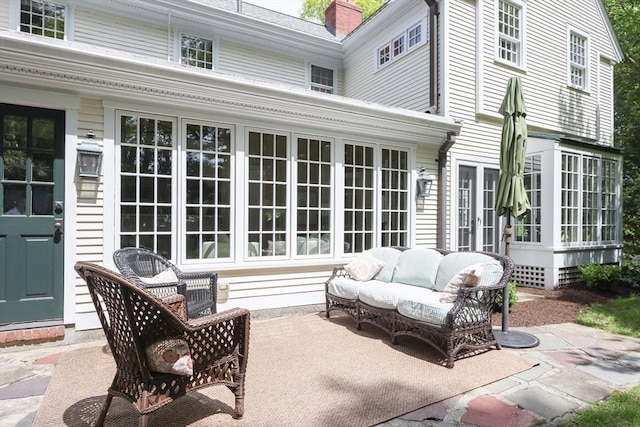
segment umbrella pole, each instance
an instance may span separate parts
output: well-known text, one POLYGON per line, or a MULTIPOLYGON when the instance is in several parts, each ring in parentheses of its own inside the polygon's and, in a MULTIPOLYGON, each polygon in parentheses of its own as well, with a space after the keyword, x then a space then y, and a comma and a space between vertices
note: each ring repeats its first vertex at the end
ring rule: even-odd
MULTIPOLYGON (((502 319, 502 332, 508 332, 509 315, 509 285, 508 282, 503 290, 502 319)), ((511 213, 510 209, 507 209, 506 216, 507 223, 504 230, 505 252, 505 256, 509 257, 509 247, 511 240, 512 236, 511 219, 511 213)))
MULTIPOLYGON (((508 331, 509 315, 509 284, 508 282, 503 290, 502 319, 502 325, 501 330, 494 330, 495 338, 502 347, 511 348, 527 348, 536 347, 540 342, 538 338, 531 334, 520 331, 508 331)), ((504 230, 505 256, 509 256, 509 247, 512 237, 513 231, 511 225, 511 210, 508 208, 506 212, 507 223, 504 230)))

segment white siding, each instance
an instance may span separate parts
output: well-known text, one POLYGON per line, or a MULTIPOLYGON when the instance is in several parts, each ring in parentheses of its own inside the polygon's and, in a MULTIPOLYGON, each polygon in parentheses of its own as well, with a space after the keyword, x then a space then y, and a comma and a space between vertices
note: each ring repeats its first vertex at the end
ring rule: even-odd
POLYGON ((412 193, 411 197, 415 199, 416 207, 416 238, 414 247, 428 247, 432 248, 436 247, 438 230, 437 225, 438 212, 437 203, 437 195, 440 190, 441 183, 437 180, 438 166, 436 160, 438 156, 437 151, 423 147, 419 147, 416 154, 416 168, 418 171, 422 167, 435 178, 430 196, 423 198, 416 198, 412 193))
MULTIPOLYGON (((574 0, 565 0, 554 2, 527 2, 526 39, 526 72, 507 67, 494 62, 494 1, 478 3, 483 6, 482 69, 482 112, 497 114, 510 76, 521 76, 528 112, 528 124, 548 131, 561 133, 571 136, 592 139, 597 139, 597 82, 600 54, 613 59, 615 55, 595 0, 583 0, 584 6, 577 8, 574 0), (588 90, 584 92, 567 87, 567 28, 574 28, 588 35, 589 51, 588 90)), ((611 94, 604 94, 603 99, 609 98, 611 94)), ((453 36, 458 31, 451 31, 453 36)), ((458 25, 457 16, 454 22, 458 25)))
MULTIPOLYGON (((4 5, 6 6, 0 7, 0 28, 4 29, 8 29, 9 27, 9 9, 8 5, 4 5)), ((9 4, 8 0, 4 0, 2 1, 9 4)))
MULTIPOLYGON (((76 184, 78 197, 77 201, 76 244, 77 261, 85 261, 103 264, 105 258, 111 255, 104 253, 104 233, 109 231, 105 227, 103 217, 103 191, 102 178, 98 181, 91 179, 77 178, 76 184)), ((81 98, 79 103, 78 124, 77 134, 79 142, 84 138, 89 130, 94 130, 95 138, 102 145, 104 126, 104 112, 101 100, 97 99, 81 98)), ((76 313, 85 313, 94 311, 93 305, 84 282, 78 278, 76 290, 76 313)), ((103 174, 106 166, 103 164, 103 174)), ((74 158, 67 161, 75 161, 74 158)))
POLYGON ((249 46, 222 40, 219 42, 219 70, 223 72, 252 77, 264 80, 266 79, 288 84, 300 86, 304 86, 305 82, 305 61, 300 58, 296 58, 262 50, 249 46))
POLYGON ((120 51, 164 60, 168 59, 169 53, 172 48, 173 39, 168 32, 166 26, 161 26, 149 24, 130 18, 99 12, 79 6, 75 11, 75 41, 111 49, 115 51, 120 51))
POLYGON ((381 69, 376 70, 377 49, 421 20, 427 18, 429 13, 428 9, 424 2, 413 2, 395 22, 387 23, 383 31, 379 31, 375 37, 345 53, 345 96, 417 111, 425 111, 430 105, 429 80, 429 34, 428 23, 424 30, 423 36, 428 42, 407 53, 402 57, 381 69))

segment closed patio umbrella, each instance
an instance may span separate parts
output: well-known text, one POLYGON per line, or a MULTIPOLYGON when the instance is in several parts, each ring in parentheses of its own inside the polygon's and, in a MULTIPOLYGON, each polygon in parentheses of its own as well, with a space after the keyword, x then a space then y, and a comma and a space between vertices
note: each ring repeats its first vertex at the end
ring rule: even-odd
MULTIPOLYGON (((530 210, 530 206, 523 179, 527 139, 526 110, 520 77, 510 77, 506 93, 499 111, 503 116, 500 157, 500 174, 494 208, 497 214, 506 218, 506 226, 504 231, 505 255, 509 256, 509 246, 512 236, 511 217, 518 217, 530 210)), ((509 292, 508 285, 503 292, 502 330, 496 334, 496 338, 501 345, 508 347, 532 347, 538 345, 538 339, 532 335, 508 331, 509 292)))

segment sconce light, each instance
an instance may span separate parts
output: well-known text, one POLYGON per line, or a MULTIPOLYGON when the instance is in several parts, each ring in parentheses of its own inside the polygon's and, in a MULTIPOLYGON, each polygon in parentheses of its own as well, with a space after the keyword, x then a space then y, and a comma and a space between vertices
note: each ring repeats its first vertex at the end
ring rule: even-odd
POLYGON ((87 133, 87 140, 83 140, 77 148, 77 163, 80 177, 99 178, 102 159, 102 150, 98 144, 94 139, 94 133, 92 130, 87 133))
POLYGON ((426 172, 424 167, 422 167, 417 177, 416 184, 416 192, 418 197, 426 197, 430 195, 431 190, 434 179, 434 177, 427 172, 426 172))

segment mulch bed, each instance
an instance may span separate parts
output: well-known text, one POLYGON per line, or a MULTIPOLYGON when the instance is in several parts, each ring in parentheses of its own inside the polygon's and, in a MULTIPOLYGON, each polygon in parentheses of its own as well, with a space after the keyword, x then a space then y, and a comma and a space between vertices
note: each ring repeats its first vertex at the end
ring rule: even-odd
MULTIPOLYGON (((591 303, 604 302, 619 296, 625 297, 631 295, 635 291, 630 286, 616 286, 605 292, 596 292, 583 287, 572 287, 554 290, 544 290, 533 288, 519 287, 518 292, 545 296, 543 298, 530 301, 518 302, 512 309, 509 316, 509 327, 524 327, 573 322, 577 314, 591 303)), ((493 313, 492 322, 494 326, 502 326, 502 312, 493 313)), ((636 293, 640 293, 639 289, 635 289, 636 293)))

